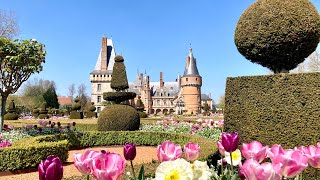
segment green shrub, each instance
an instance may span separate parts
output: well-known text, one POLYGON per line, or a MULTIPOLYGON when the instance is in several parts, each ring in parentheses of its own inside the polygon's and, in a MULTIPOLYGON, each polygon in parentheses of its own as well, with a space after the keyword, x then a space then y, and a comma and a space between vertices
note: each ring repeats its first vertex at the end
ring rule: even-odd
POLYGON ((97 113, 96 112, 88 111, 86 113, 86 118, 97 118, 97 113))
POLYGON ((47 114, 39 114, 38 117, 40 119, 48 119, 49 117, 49 115, 47 114))
POLYGON ((15 113, 14 113, 9 112, 4 115, 4 120, 17 120, 19 116, 15 113))
POLYGON ((33 108, 32 115, 33 117, 37 118, 39 114, 39 109, 35 108, 34 110, 33 108))
POLYGON ((111 88, 116 90, 117 91, 124 90, 129 88, 128 83, 125 66, 123 61, 124 61, 123 57, 118 55, 118 56, 115 57, 115 61, 112 73, 111 88))
POLYGON ((319 42, 320 36, 320 17, 318 11, 309 0, 257 0, 242 14, 235 30, 235 43, 240 53, 251 62, 259 64, 270 69, 276 73, 282 71, 286 72, 294 68, 313 52, 314 52, 319 42))
POLYGON ((89 124, 77 123, 75 127, 77 129, 75 130, 86 131, 97 131, 98 125, 96 124, 89 124))
POLYGON ((54 155, 58 156, 64 162, 68 159, 68 149, 69 151, 68 141, 65 140, 61 141, 46 141, 40 140, 44 137, 35 137, 33 138, 26 138, 16 142, 12 146, 0 149, 0 171, 9 171, 28 168, 37 167, 41 160, 46 159, 50 155, 54 155))
POLYGON ((147 113, 138 111, 140 119, 141 118, 147 118, 147 113))
POLYGON ((81 106, 79 102, 80 101, 78 97, 78 96, 74 99, 74 103, 72 105, 72 110, 77 111, 81 109, 81 106))
POLYGON ((138 113, 135 108, 125 105, 120 105, 116 104, 103 109, 98 118, 98 123, 97 121, 99 131, 131 131, 138 130, 140 125, 140 119, 138 113))
POLYGON ((320 90, 319 86, 320 82, 320 73, 302 73, 300 74, 280 74, 261 76, 227 78, 225 101, 225 130, 228 132, 238 132, 240 137, 240 143, 245 142, 247 143, 253 140, 257 140, 261 142, 265 145, 281 144, 285 148, 292 148, 296 146, 316 144, 319 140, 320 124, 320 97, 319 99, 320 90))
POLYGON ((73 119, 83 119, 83 112, 71 111, 70 113, 70 117, 68 118, 73 119))
POLYGON ((135 98, 136 94, 137 93, 131 92, 106 92, 104 93, 103 94, 103 98, 107 101, 112 101, 116 103, 117 104, 118 104, 124 101, 135 98))

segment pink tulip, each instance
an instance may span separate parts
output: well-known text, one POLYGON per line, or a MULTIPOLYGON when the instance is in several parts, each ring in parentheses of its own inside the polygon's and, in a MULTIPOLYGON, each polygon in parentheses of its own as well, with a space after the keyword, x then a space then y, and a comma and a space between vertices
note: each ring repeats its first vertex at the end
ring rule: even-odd
POLYGON ((268 157, 270 158, 272 162, 274 162, 277 156, 285 153, 284 152, 284 151, 281 145, 275 144, 269 149, 269 151, 267 153, 268 157))
POLYGON ((259 142, 257 141, 253 141, 248 144, 244 143, 243 143, 241 152, 246 159, 248 159, 253 158, 259 162, 261 162, 265 159, 267 155, 267 150, 270 148, 267 146, 263 147, 263 145, 259 142))
POLYGON ((223 132, 222 134, 222 138, 221 141, 223 146, 225 150, 226 151, 230 153, 231 153, 237 149, 239 141, 239 137, 237 132, 231 134, 223 132))
POLYGON ((308 157, 305 155, 299 150, 286 150, 284 153, 284 154, 277 155, 273 162, 275 170, 285 177, 290 178, 297 176, 299 174, 308 167, 308 157))
POLYGON ((63 167, 62 162, 59 157, 57 157, 53 155, 49 155, 46 159, 41 161, 38 167, 39 176, 39 180, 61 180, 63 176, 63 167))
POLYGON ((223 156, 225 156, 225 150, 222 144, 221 139, 220 142, 219 140, 217 144, 218 144, 219 153, 223 156))
POLYGON ((185 155, 187 160, 192 161, 196 160, 199 156, 200 152, 200 148, 199 145, 191 142, 187 142, 189 143, 185 144, 184 149, 185 155))
POLYGON ((182 153, 182 150, 180 145, 179 144, 175 144, 168 140, 166 141, 165 141, 160 145, 157 148, 157 154, 159 161, 163 162, 164 161, 174 160, 180 157, 182 153))
POLYGON ((311 166, 315 168, 320 168, 320 147, 316 147, 312 145, 308 146, 310 147, 306 147, 301 150, 305 153, 304 154, 309 158, 309 161, 308 161, 310 165, 311 166))
POLYGON ((118 180, 120 177, 125 168, 126 162, 119 154, 113 153, 100 153, 97 157, 93 159, 92 164, 92 173, 95 179, 98 180, 118 180))
POLYGON ((97 151, 87 150, 84 154, 76 153, 74 155, 74 164, 76 168, 77 168, 80 173, 87 175, 91 173, 91 170, 93 158, 94 158, 100 154, 102 152, 97 151))
POLYGON ((247 180, 280 180, 281 178, 281 177, 273 168, 272 164, 268 162, 264 163, 260 165, 257 161, 251 158, 252 159, 247 159, 244 164, 240 167, 240 172, 245 176, 247 180))

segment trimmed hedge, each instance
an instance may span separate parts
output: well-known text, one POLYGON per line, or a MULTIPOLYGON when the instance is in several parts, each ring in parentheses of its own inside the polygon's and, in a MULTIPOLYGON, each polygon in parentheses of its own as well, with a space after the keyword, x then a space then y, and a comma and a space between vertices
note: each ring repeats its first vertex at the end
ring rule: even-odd
POLYGON ((247 143, 253 140, 257 140, 266 145, 281 144, 285 148, 292 148, 296 146, 305 145, 316 144, 320 139, 320 73, 302 73, 300 74, 280 74, 261 76, 250 76, 231 78, 227 78, 225 99, 225 131, 230 132, 238 132, 240 137, 240 143, 245 142, 247 143))
POLYGON ((68 118, 73 119, 83 119, 83 112, 73 111, 70 112, 70 117, 68 118))
POLYGON ((201 137, 190 135, 157 132, 123 131, 115 131, 103 132, 92 131, 76 134, 62 134, 42 136, 23 139, 6 148, 0 149, 0 171, 6 171, 37 167, 41 160, 45 159, 47 156, 52 154, 60 157, 63 162, 67 161, 69 148, 76 149, 87 147, 117 145, 123 145, 127 142, 135 143, 136 145, 157 146, 166 140, 170 140, 181 145, 182 146, 188 142, 198 143, 201 148, 199 160, 205 160, 209 155, 217 150, 216 142, 201 137))
POLYGON ((268 68, 277 73, 284 71, 293 69, 307 57, 316 50, 320 37, 320 18, 319 13, 313 4, 308 0, 257 0, 241 15, 235 31, 235 43, 240 53, 247 59, 254 63, 256 63, 268 68))
POLYGON ((41 160, 46 159, 50 155, 54 155, 58 156, 64 162, 68 159, 69 144, 67 140, 58 141, 51 139, 47 142, 44 136, 38 136, 40 137, 26 138, 21 140, 13 144, 13 146, 8 147, 0 149, 0 171, 9 171, 28 168, 37 167, 41 160))
POLYGON ((16 113, 12 112, 14 113, 9 112, 4 115, 4 120, 17 120, 19 117, 16 113))

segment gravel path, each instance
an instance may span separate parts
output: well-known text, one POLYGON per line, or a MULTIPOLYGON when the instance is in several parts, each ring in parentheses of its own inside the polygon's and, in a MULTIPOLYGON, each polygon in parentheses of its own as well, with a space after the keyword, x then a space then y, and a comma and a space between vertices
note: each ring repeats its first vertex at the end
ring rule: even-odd
MULTIPOLYGON (((0 172, 0 180, 35 180, 39 179, 38 174, 37 168, 26 170, 21 171, 9 172, 0 172)), ((152 147, 138 146, 137 149, 137 155, 134 161, 134 164, 140 164, 146 162, 151 162, 154 158, 156 161, 157 157, 157 151, 156 147, 152 147)), ((76 175, 81 175, 78 171, 73 164, 73 154, 77 152, 84 153, 87 149, 83 149, 81 150, 73 150, 69 151, 69 157, 67 161, 68 162, 64 164, 64 177, 68 177, 76 175)), ((123 156, 123 146, 106 146, 104 147, 100 147, 88 148, 88 149, 95 150, 109 150, 110 152, 114 152, 118 153, 123 156)), ((127 162, 127 165, 130 165, 130 162, 127 162)))

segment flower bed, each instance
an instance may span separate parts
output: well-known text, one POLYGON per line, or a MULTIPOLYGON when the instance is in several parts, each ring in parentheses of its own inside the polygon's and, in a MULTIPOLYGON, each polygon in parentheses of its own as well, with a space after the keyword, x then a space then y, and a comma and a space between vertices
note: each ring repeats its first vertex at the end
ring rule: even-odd
POLYGON ((0 149, 0 170, 3 171, 14 170, 35 167, 39 164, 40 160, 44 159, 50 155, 54 155, 60 157, 63 162, 65 162, 68 155, 69 148, 74 148, 72 149, 87 147, 114 145, 122 145, 128 142, 134 143, 138 145, 156 146, 166 140, 169 139, 175 143, 183 145, 190 141, 195 142, 202 146, 201 153, 199 159, 205 160, 211 153, 216 151, 217 147, 214 141, 195 136, 189 135, 171 133, 155 132, 143 132, 135 131, 131 132, 123 131, 100 132, 92 131, 88 132, 73 134, 62 134, 43 136, 34 137, 22 139, 14 143, 12 146, 0 149))

